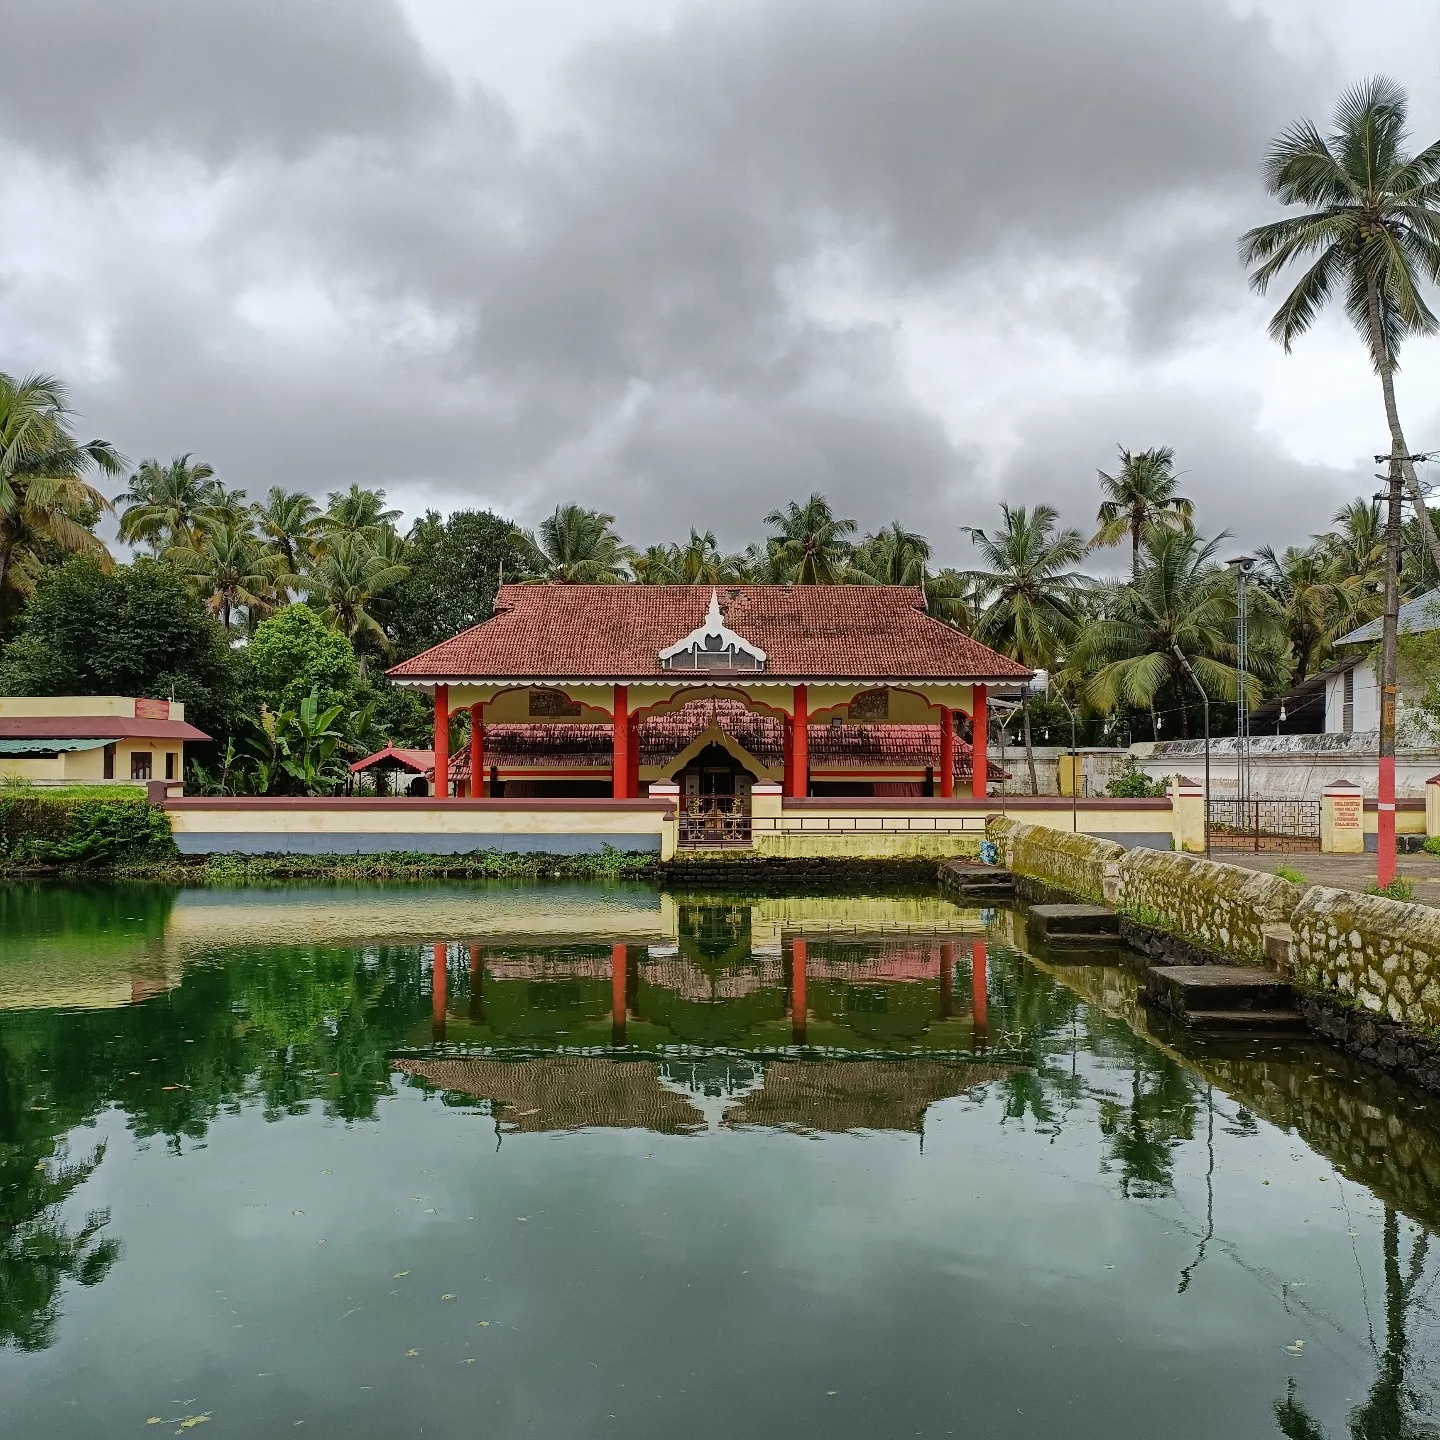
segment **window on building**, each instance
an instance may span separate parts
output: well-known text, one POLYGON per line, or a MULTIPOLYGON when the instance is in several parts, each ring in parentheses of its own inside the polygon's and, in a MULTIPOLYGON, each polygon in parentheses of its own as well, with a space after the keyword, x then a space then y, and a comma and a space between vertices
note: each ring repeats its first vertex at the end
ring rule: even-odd
POLYGON ((152 777, 152 756, 150 751, 135 751, 131 757, 131 779, 149 781, 152 777))
POLYGON ((115 776, 116 744, 113 742, 105 744, 103 752, 103 766, 102 775, 105 780, 113 780, 115 776))
POLYGON ((167 751, 165 754, 165 780, 170 781, 176 779, 176 763, 177 757, 175 752, 167 751))
POLYGON ((1354 668, 1346 671, 1343 677, 1342 688, 1342 729, 1344 733, 1354 733, 1354 699, 1355 693, 1354 668))

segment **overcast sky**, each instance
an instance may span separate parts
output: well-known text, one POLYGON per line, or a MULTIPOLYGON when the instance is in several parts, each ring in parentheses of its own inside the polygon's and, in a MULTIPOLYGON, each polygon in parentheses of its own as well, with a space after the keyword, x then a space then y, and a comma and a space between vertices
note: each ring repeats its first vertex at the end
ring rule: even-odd
MULTIPOLYGON (((1228 526, 1244 544, 1299 542, 1352 494, 1374 490, 1369 457, 1386 445, 1379 391, 1353 333, 1330 321, 1287 357, 1264 335, 1270 306, 1248 294, 1234 251, 1239 231, 1275 213, 1257 178, 1267 141, 1299 114, 1326 120, 1341 88, 1379 69, 1410 87, 1418 142, 1440 136, 1440 9, 1423 0, 702 0, 0 0, 0 370, 51 370, 70 381, 84 432, 110 438, 134 459, 192 451, 256 497, 273 483, 323 493, 351 482, 382 486, 405 511, 490 506, 531 524, 562 499, 613 510, 626 537, 640 545, 708 526, 733 545, 758 534, 765 511, 817 488, 868 528, 898 517, 931 536, 943 561, 967 561, 960 524, 992 525, 998 501, 1056 503, 1071 524, 1093 524, 1096 467, 1110 468, 1116 446, 1174 445, 1206 533, 1228 526)), ((1410 345, 1399 391, 1412 446, 1440 445, 1440 339, 1410 345)))

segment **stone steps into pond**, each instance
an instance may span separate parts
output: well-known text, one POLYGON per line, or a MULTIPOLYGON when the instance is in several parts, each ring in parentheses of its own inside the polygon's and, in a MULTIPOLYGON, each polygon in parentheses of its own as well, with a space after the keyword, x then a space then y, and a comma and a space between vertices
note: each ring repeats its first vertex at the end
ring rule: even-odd
POLYGON ((1057 948, 1113 948, 1119 943, 1120 917, 1105 907, 1079 903, 1036 904, 1026 911, 1027 930, 1043 944, 1057 948))
POLYGON ((1216 965, 1154 967, 1145 974, 1144 991, 1146 999, 1178 1017, 1189 1027, 1206 1031, 1290 1033, 1304 1029, 1290 984, 1261 967, 1216 965))
POLYGON ((999 867, 960 861, 951 861, 941 865, 940 880, 942 892, 949 898, 959 903, 983 905, 1002 905, 1015 901, 1015 884, 1012 872, 999 867))

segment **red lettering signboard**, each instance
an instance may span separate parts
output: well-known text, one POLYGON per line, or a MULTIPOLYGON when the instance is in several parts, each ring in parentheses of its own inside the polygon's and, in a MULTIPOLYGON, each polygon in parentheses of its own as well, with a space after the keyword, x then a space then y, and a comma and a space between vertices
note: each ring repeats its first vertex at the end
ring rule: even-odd
POLYGON ((1361 794, 1331 795, 1333 825, 1337 828, 1361 828, 1363 823, 1363 800, 1361 794))
POLYGON ((156 719, 167 720, 170 716, 170 701, 164 700, 137 698, 135 702, 135 719, 156 719))

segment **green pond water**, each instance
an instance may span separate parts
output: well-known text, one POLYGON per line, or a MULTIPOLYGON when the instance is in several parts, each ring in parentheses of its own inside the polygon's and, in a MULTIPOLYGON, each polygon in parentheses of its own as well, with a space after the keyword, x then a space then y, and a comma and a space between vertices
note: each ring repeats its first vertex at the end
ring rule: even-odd
POLYGON ((963 909, 927 893, 706 895, 558 884, 205 889, 8 887, 0 896, 0 1432, 7 1437, 546 1437, 1257 1437, 1409 1439, 1440 1434, 1436 1227, 1440 1225, 1440 1106, 1317 1044, 1194 1041, 1148 1015, 1119 956, 1082 964, 1026 950, 1022 916, 963 909))

